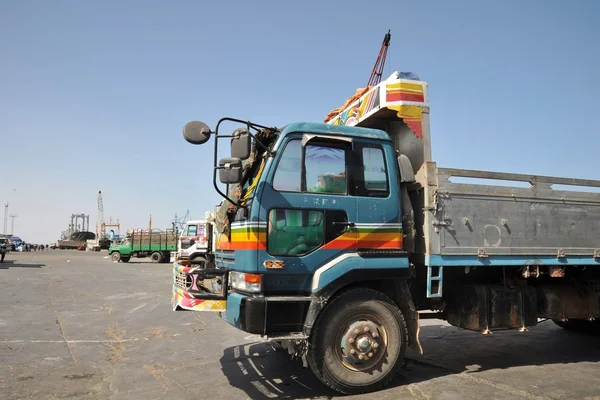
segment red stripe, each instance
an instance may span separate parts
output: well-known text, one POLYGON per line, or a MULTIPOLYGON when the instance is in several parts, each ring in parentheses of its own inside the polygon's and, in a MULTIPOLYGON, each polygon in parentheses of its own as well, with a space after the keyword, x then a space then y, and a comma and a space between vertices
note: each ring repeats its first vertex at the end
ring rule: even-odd
POLYGON ((335 240, 326 244, 321 248, 325 249, 352 249, 356 248, 356 240, 335 240))
POLYGON ((386 102, 407 101, 424 102, 424 95, 421 93, 394 92, 393 92, 386 92, 386 102))
POLYGON ((260 242, 248 241, 250 242, 243 242, 221 243, 219 250, 266 250, 266 243, 260 242))
POLYGON ((360 240, 358 243, 354 240, 336 240, 327 244, 322 247, 324 249, 333 249, 337 250, 350 249, 364 248, 379 249, 403 249, 403 244, 402 240, 378 241, 360 240))

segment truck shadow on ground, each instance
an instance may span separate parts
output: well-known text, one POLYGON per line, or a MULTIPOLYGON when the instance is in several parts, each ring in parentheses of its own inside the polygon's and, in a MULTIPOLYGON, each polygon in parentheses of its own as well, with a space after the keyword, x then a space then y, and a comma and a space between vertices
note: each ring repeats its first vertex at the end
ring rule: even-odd
MULTIPOLYGON (((406 362, 396 378, 383 391, 388 391, 398 387, 430 380, 445 376, 466 373, 475 375, 484 371, 529 366, 586 362, 600 362, 600 346, 597 346, 598 337, 566 331, 554 326, 552 322, 545 322, 524 333, 513 331, 497 332, 489 336, 462 330, 446 325, 429 325, 421 328, 421 340, 424 350, 424 355, 408 352, 406 362)), ((294 398, 319 399, 332 399, 338 395, 321 384, 308 368, 303 368, 301 360, 292 358, 286 351, 275 348, 268 343, 258 342, 227 348, 220 360, 223 373, 228 378, 230 385, 243 391, 252 399, 294 398)))
POLYGON ((45 264, 33 263, 17 263, 16 260, 11 260, 5 259, 4 262, 0 263, 0 269, 19 268, 40 268, 44 266, 45 266, 45 264))

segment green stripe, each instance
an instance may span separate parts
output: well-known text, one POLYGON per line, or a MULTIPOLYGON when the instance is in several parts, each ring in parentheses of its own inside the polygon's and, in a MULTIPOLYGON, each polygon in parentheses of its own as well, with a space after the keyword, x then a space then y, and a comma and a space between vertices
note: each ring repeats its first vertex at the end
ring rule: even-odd
POLYGON ((267 232, 267 228, 262 228, 251 227, 253 228, 246 227, 242 227, 240 228, 234 228, 232 229, 232 233, 254 233, 267 232))

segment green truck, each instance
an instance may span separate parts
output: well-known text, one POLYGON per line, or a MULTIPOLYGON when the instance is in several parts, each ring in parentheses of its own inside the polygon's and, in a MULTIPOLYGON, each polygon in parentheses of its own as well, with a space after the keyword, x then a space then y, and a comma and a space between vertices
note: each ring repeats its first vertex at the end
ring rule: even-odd
POLYGON ((157 263, 170 261, 170 252, 177 250, 178 235, 176 231, 172 230, 163 231, 157 230, 142 230, 128 233, 121 241, 120 243, 109 247, 109 254, 112 260, 116 262, 120 261, 127 262, 133 257, 142 258, 150 256, 153 262, 157 263))

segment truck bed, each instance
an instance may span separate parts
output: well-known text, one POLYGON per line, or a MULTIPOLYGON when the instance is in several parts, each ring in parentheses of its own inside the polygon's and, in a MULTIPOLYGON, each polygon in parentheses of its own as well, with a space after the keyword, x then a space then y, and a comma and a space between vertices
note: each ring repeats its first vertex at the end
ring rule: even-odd
POLYGON ((468 170, 437 168, 434 162, 427 162, 416 177, 422 190, 418 200, 413 200, 418 228, 417 237, 423 238, 422 243, 417 242, 417 249, 421 250, 427 265, 522 265, 526 263, 600 265, 600 193, 553 189, 551 185, 572 185, 590 188, 600 188, 600 181, 468 170), (529 183, 530 187, 504 186, 489 184, 455 183, 450 178, 473 178, 522 182, 529 183), (422 213, 417 211, 419 202, 422 206, 422 213))

